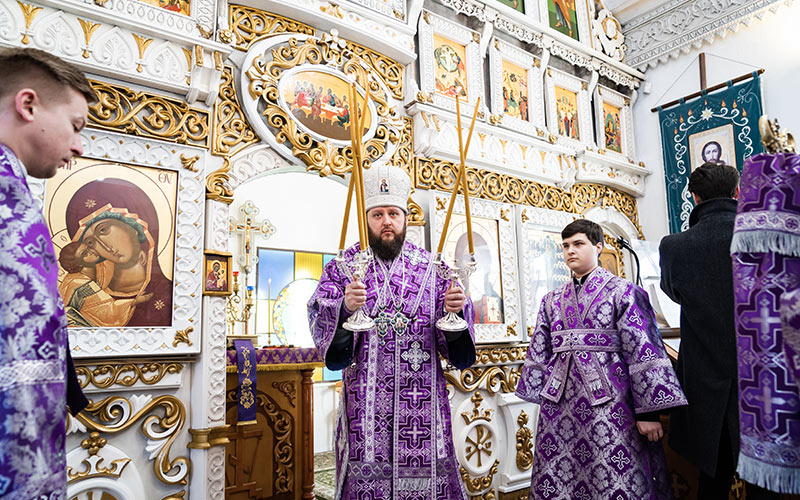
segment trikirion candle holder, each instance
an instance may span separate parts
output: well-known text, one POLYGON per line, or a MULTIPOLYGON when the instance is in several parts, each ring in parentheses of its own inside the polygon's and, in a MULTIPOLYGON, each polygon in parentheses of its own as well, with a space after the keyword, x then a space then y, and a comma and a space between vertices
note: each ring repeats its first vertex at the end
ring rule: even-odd
MULTIPOLYGON (((441 253, 437 253, 436 258, 437 273, 441 278, 451 280, 451 285, 457 285, 458 279, 465 283, 476 269, 476 261, 473 253, 469 254, 466 262, 459 266, 455 262, 453 267, 449 267, 444 263, 441 253)), ((466 330, 469 326, 467 321, 454 312, 447 312, 444 316, 437 321, 436 326, 440 331, 455 332, 466 330)))
MULTIPOLYGON (((366 314, 362 305, 351 315, 343 325, 343 328, 355 332, 360 332, 372 329, 375 325, 374 320, 366 314)), ((353 280, 357 281, 361 280, 365 276, 367 269, 373 258, 371 250, 368 248, 359 252, 355 255, 353 261, 348 263, 352 272, 353 280)))

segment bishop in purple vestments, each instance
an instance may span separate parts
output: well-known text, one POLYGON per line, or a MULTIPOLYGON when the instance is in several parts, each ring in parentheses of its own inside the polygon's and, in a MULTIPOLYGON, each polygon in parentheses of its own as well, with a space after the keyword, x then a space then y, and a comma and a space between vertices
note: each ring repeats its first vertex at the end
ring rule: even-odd
MULTIPOLYGON (((2 49, 0 53, 0 156, 0 500, 60 500, 66 497, 65 419, 68 399, 77 382, 69 360, 66 321, 63 304, 58 292, 58 266, 46 223, 28 185, 27 176, 45 178, 55 175, 56 169, 82 153, 80 132, 86 121, 88 99, 93 99, 93 93, 83 74, 76 68, 45 52, 29 49, 2 49)), ((72 403, 72 410, 79 410, 87 403, 85 399, 72 403)))
MULTIPOLYGON (((410 178, 398 167, 374 166, 365 173, 365 194, 370 233, 370 245, 375 255, 359 285, 351 283, 352 277, 345 263, 334 260, 325 267, 317 289, 309 303, 310 324, 315 343, 330 369, 344 369, 342 397, 336 427, 337 499, 384 500, 464 500, 465 496, 453 445, 449 403, 440 355, 459 368, 466 368, 475 361, 475 351, 471 305, 461 292, 440 275, 430 253, 404 240, 410 178), (343 322, 361 303, 377 325, 370 330, 352 333, 342 329, 343 322), (469 327, 460 332, 443 332, 434 326, 446 310, 460 312, 469 327)), ((358 251, 356 245, 344 252, 344 262, 352 261, 358 251)))
POLYGON ((603 246, 602 229, 593 222, 578 219, 563 230, 565 261, 579 279, 549 292, 543 299, 516 393, 521 398, 541 405, 530 491, 530 499, 588 500, 605 499, 622 500, 673 499, 664 456, 659 439, 663 434, 658 418, 659 411, 687 404, 664 348, 647 295, 640 287, 597 266, 597 257, 603 246))
POLYGON ((793 303, 792 292, 800 288, 800 154, 759 154, 748 159, 743 168, 740 194, 732 244, 738 360, 740 431, 741 442, 737 473, 745 481, 778 493, 800 493, 800 391, 791 373, 795 360, 784 355, 785 340, 791 342, 792 337, 785 339, 781 324, 780 306, 783 300, 789 327, 794 324, 789 311, 793 303))

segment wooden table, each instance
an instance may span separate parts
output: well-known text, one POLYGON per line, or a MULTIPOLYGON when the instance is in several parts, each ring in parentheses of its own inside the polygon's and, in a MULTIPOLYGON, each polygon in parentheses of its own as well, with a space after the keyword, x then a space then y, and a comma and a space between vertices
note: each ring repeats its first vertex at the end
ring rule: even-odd
POLYGON ((324 365, 315 348, 263 348, 257 350, 257 374, 256 385, 257 419, 255 424, 237 425, 238 379, 236 352, 231 349, 227 353, 226 408, 226 423, 231 425, 229 437, 230 442, 226 447, 226 477, 225 498, 231 500, 269 499, 280 500, 314 500, 313 453, 313 370, 324 365))

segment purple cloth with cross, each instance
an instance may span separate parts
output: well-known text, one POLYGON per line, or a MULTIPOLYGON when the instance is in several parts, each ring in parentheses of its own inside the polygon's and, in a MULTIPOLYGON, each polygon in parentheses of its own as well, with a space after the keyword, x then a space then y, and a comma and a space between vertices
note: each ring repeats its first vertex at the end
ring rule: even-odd
POLYGON ((0 496, 3 500, 62 499, 66 494, 66 463, 65 448, 67 332, 63 304, 57 288, 58 266, 49 233, 42 214, 27 184, 25 169, 10 149, 0 144, 0 496))
POLYGON ((589 500, 608 498, 623 500, 664 499, 673 498, 661 442, 651 443, 637 431, 635 415, 654 412, 688 404, 666 353, 646 291, 600 267, 590 273, 584 284, 577 287, 571 282, 548 293, 543 299, 516 393, 521 399, 540 404, 539 419, 530 493, 530 499, 589 500))
MULTIPOLYGON (((337 499, 353 500, 402 499, 437 500, 465 500, 465 494, 453 445, 449 403, 440 355, 459 368, 467 368, 475 359, 472 306, 468 300, 462 314, 470 326, 458 341, 450 342, 434 323, 443 316, 444 295, 449 283, 438 272, 430 253, 406 241, 401 253, 392 263, 372 260, 362 281, 367 289, 366 311, 377 323, 371 330, 354 334, 352 363, 344 369, 342 394, 336 428, 337 499)), ((351 280, 347 269, 335 259, 325 266, 317 289, 309 302, 309 317, 313 339, 323 359, 329 362, 329 349, 341 320, 345 287, 351 280)), ((344 252, 345 261, 351 261, 356 253, 356 245, 344 252)))
POLYGON ((780 309, 781 299, 800 286, 800 154, 760 154, 747 160, 744 166, 732 245, 739 382, 740 431, 741 443, 737 472, 744 481, 780 493, 800 493, 800 391, 793 380, 784 350, 784 336, 781 325, 780 309))

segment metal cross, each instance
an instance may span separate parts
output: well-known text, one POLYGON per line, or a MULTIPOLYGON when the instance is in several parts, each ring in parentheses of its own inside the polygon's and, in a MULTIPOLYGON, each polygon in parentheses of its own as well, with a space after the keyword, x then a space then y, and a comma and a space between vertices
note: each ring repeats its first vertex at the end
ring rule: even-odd
POLYGON ((385 336, 388 331, 390 326, 392 323, 392 317, 388 314, 382 309, 374 320, 375 322, 378 333, 381 337, 385 336))
POLYGON ((233 218, 229 218, 229 233, 240 233, 242 236, 242 245, 240 254, 238 258, 238 262, 244 269, 246 273, 250 272, 251 266, 257 263, 257 256, 253 254, 253 245, 254 233, 260 233, 266 238, 271 237, 276 231, 276 229, 269 220, 265 219, 261 222, 256 222, 255 217, 261 212, 252 201, 248 200, 239 208, 243 216, 243 221, 237 221, 233 218))

